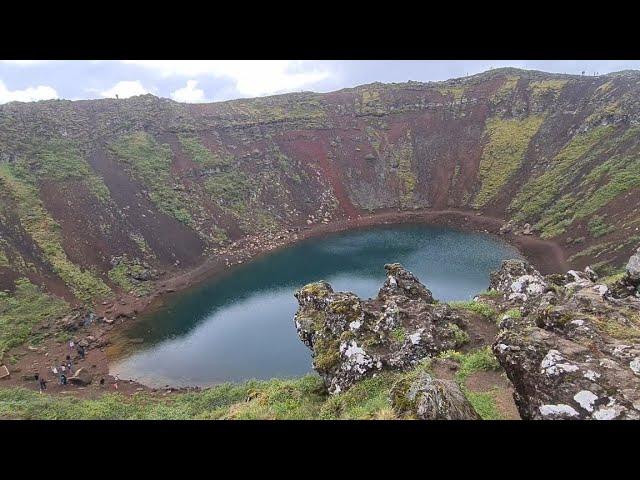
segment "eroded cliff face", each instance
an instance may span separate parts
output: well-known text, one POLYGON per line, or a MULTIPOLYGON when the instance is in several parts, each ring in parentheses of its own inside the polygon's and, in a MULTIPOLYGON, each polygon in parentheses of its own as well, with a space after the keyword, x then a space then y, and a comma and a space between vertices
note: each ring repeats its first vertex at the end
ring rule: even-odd
POLYGON ((24 279, 70 301, 89 303, 125 290, 144 295, 147 287, 139 272, 155 270, 160 277, 200 264, 205 257, 223 258, 230 245, 249 239, 262 246, 307 227, 383 210, 444 209, 475 210, 532 226, 531 231, 566 244, 572 266, 582 268, 589 263, 599 272, 612 273, 638 242, 640 233, 640 155, 640 74, 631 71, 597 77, 567 76, 503 68, 471 77, 436 83, 372 84, 325 94, 302 93, 201 105, 186 105, 148 95, 125 100, 57 101, 0 105, 0 289, 15 292, 18 279, 24 279))
POLYGON ((640 250, 629 260, 625 273, 617 280, 602 284, 593 269, 543 276, 524 260, 506 260, 498 272, 491 273, 490 289, 461 310, 435 301, 427 288, 399 264, 386 265, 387 280, 375 299, 362 300, 352 293, 335 293, 326 281, 309 284, 295 293, 300 305, 294 319, 300 338, 313 351, 313 363, 330 394, 340 394, 367 378, 390 372, 403 372, 389 392, 390 402, 397 414, 422 419, 471 419, 480 418, 459 384, 436 376, 438 362, 456 355, 453 351, 463 349, 470 339, 469 333, 488 319, 497 323, 498 335, 491 339, 493 352, 513 385, 515 402, 522 419, 640 419, 640 277, 637 272, 640 250), (477 312, 486 312, 480 319, 477 312))

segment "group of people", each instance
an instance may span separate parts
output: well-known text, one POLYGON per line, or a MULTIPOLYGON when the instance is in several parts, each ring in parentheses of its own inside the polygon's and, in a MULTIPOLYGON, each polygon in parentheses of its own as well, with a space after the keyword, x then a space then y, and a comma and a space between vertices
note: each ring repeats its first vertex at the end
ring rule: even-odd
MULTIPOLYGON (((73 340, 69 342, 69 350, 70 354, 66 355, 65 361, 61 364, 52 366, 52 371, 54 375, 58 376, 58 381, 60 385, 67 385, 68 381, 68 375, 73 375, 73 364, 71 354, 75 346, 73 340)), ((47 389, 47 381, 37 373, 34 378, 38 383, 39 392, 41 393, 47 389)), ((76 350, 80 359, 85 359, 85 348, 79 344, 76 350)))

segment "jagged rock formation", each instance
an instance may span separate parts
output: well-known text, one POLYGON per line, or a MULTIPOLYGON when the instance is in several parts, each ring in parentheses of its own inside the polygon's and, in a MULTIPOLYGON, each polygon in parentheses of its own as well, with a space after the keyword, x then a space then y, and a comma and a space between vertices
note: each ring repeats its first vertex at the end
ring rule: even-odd
MULTIPOLYGON (((589 266, 583 271, 570 270, 565 274, 542 275, 525 260, 505 260, 500 270, 491 274, 490 290, 499 293, 486 295, 502 314, 499 319, 499 331, 492 349, 515 389, 514 398, 522 419, 640 419, 640 295, 627 289, 631 285, 637 290, 638 253, 631 258, 621 280, 608 285, 598 282, 598 275, 589 266)), ((330 393, 342 393, 355 383, 384 369, 410 372, 400 378, 390 391, 391 404, 398 414, 420 419, 472 419, 478 416, 456 383, 433 377, 430 371, 413 367, 443 351, 461 347, 472 319, 434 300, 431 293, 418 279, 399 264, 385 265, 388 277, 376 298, 364 301, 353 294, 334 292, 327 282, 311 283, 295 293, 299 303, 295 324, 301 339, 313 351, 314 367, 321 375, 330 393)))
POLYGON ((249 239, 260 247, 304 228, 378 211, 426 209, 473 209, 512 221, 511 231, 540 234, 564 244, 576 269, 591 264, 599 271, 616 269, 639 241, 640 73, 624 72, 596 77, 561 75, 501 68, 470 77, 435 83, 373 84, 324 94, 302 93, 208 104, 182 104, 148 95, 122 100, 14 102, 0 106, 0 289, 13 293, 22 278, 68 300, 90 303, 118 292, 144 293, 146 284, 131 274, 140 267, 170 274, 200 264, 204 257, 223 257, 229 245, 249 239), (112 266, 113 257, 125 260, 112 266))
POLYGON ((363 300, 352 293, 335 292, 328 283, 321 281, 307 285, 295 293, 299 306, 294 321, 301 340, 312 350, 314 367, 323 378, 330 393, 337 393, 347 390, 353 383, 384 369, 404 369, 414 366, 422 359, 429 355, 460 346, 466 340, 464 319, 447 305, 435 303, 430 291, 412 274, 398 264, 384 265, 388 276, 376 299, 363 300))
MULTIPOLYGON (((584 272, 570 271, 565 275, 542 276, 524 261, 506 261, 499 272, 492 275, 491 287, 504 293, 504 301, 508 306, 521 308, 522 318, 505 318, 501 324, 502 329, 495 342, 493 350, 514 386, 516 403, 523 419, 640 419, 640 301, 628 292, 622 299, 605 285, 597 283, 597 277, 590 268, 584 272)), ((622 283, 627 286, 633 280, 638 258, 631 260, 622 283)))

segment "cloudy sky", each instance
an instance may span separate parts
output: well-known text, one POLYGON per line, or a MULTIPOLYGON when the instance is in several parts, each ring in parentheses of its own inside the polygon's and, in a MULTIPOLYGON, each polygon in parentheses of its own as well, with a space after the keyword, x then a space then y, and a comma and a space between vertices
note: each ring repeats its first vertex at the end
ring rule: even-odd
POLYGON ((32 101, 56 98, 75 100, 114 97, 123 98, 148 93, 182 102, 197 103, 268 95, 296 91, 308 91, 325 92, 372 82, 436 81, 478 73, 489 69, 507 66, 561 73, 580 74, 583 70, 588 75, 601 74, 628 69, 640 69, 640 61, 558 61, 504 61, 458 60, 454 61, 434 60, 410 61, 297 61, 275 60, 165 61, 153 60, 117 61, 66 61, 0 60, 0 104, 15 101, 32 101))

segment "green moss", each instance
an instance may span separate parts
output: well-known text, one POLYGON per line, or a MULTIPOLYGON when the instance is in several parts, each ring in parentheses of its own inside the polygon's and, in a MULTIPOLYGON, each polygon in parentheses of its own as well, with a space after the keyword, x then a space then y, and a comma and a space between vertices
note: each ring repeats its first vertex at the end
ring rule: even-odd
POLYGON ((314 349, 315 355, 313 360, 314 368, 320 372, 329 372, 339 365, 340 361, 340 353, 339 349, 340 343, 338 340, 320 336, 315 341, 314 349))
POLYGON ((62 246, 60 227, 51 217, 45 209, 38 195, 38 191, 30 184, 20 180, 13 171, 10 165, 0 163, 0 185, 14 198, 20 223, 40 249, 45 260, 50 263, 54 272, 61 277, 67 286, 71 289, 75 296, 84 302, 89 303, 99 298, 109 296, 112 292, 101 279, 90 271, 81 269, 69 260, 62 246))
POLYGON ((544 120, 544 116, 530 116, 523 119, 508 119, 492 118, 487 121, 486 128, 487 143, 484 148, 479 169, 479 178, 481 182, 481 186, 475 198, 475 207, 482 207, 492 200, 520 167, 531 139, 536 133, 544 120))
POLYGON ((5 292, 0 292, 0 360, 8 349, 19 345, 28 340, 34 327, 47 319, 59 317, 69 311, 69 306, 62 300, 44 293, 36 286, 32 284, 26 279, 18 279, 15 283, 15 290, 12 295, 5 292))

